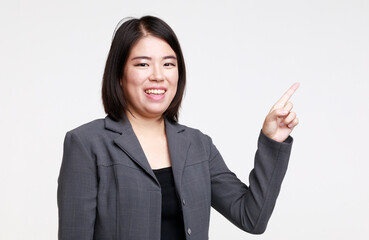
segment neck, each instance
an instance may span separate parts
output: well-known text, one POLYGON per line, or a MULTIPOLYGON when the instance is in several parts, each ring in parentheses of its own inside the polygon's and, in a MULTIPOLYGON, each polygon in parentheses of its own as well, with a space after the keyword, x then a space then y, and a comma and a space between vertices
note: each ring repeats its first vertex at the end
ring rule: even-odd
POLYGON ((134 131, 136 135, 149 135, 153 134, 154 135, 161 134, 165 133, 165 126, 164 119, 162 116, 155 118, 146 118, 138 115, 134 115, 134 117, 131 113, 127 112, 126 111, 126 115, 131 124, 134 131))

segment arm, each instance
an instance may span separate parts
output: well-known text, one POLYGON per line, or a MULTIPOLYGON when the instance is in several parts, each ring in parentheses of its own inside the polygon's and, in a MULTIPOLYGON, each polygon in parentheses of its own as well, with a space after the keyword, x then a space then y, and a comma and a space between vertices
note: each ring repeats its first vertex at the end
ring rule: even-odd
POLYGON ((82 240, 87 239, 92 240, 93 236, 95 219, 97 188, 97 181, 96 166, 91 154, 89 154, 78 136, 74 133, 69 132, 65 135, 63 158, 58 181, 58 189, 57 196, 59 211, 59 240, 82 240))
POLYGON ((269 138, 261 132, 258 141, 258 149, 255 156, 254 168, 249 175, 249 187, 243 183, 228 169, 216 147, 211 143, 210 164, 212 199, 212 206, 234 224, 243 230, 255 234, 259 234, 264 232, 275 205, 280 189, 282 181, 286 172, 293 140, 290 136, 282 143, 277 142, 269 138))
POLYGON ((279 100, 275 103, 266 117, 258 141, 258 149, 256 153, 254 167, 249 176, 249 187, 242 183, 227 167, 215 146, 211 143, 210 165, 212 192, 212 206, 236 225, 243 230, 256 234, 264 232, 275 205, 276 199, 279 193, 282 181, 286 172, 293 140, 289 135, 299 122, 295 112, 291 112, 293 105, 288 101, 299 87, 299 83, 295 83, 287 90, 279 100))

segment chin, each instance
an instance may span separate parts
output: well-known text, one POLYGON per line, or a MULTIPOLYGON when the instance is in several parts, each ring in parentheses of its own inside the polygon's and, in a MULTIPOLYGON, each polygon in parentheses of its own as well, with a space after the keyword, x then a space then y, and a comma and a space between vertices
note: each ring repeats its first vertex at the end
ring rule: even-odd
POLYGON ((162 108, 160 109, 148 109, 144 112, 146 112, 146 116, 148 116, 154 118, 161 117, 167 109, 168 108, 162 109, 162 108))

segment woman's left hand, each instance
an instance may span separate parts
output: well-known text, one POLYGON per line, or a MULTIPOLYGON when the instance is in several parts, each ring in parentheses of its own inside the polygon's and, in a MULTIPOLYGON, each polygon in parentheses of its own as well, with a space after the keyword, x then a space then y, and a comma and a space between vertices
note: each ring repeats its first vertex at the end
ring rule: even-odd
POLYGON ((299 121, 297 117, 295 112, 291 112, 292 107, 293 107, 292 103, 288 101, 297 89, 299 87, 299 83, 296 83, 291 86, 279 100, 275 103, 266 117, 263 125, 262 132, 267 136, 275 141, 282 142, 287 139, 290 134, 299 121))

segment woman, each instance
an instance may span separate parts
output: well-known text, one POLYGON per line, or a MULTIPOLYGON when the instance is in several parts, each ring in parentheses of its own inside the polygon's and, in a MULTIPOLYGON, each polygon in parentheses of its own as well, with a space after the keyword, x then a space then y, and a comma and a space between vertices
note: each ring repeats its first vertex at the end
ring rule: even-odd
POLYGON ((163 21, 154 17, 146 16, 139 19, 130 19, 123 23, 116 31, 107 60, 103 79, 102 98, 107 117, 93 121, 68 132, 65 138, 63 159, 58 181, 59 239, 118 239, 131 240, 190 239, 199 240, 208 239, 208 233, 211 205, 238 227, 250 233, 259 234, 264 231, 273 209, 286 171, 292 143, 292 139, 289 135, 298 122, 295 113, 291 112, 292 105, 288 100, 299 85, 295 83, 273 107, 266 118, 259 136, 254 168, 250 174, 250 186, 246 186, 226 166, 220 154, 208 136, 195 129, 178 124, 178 110, 181 103, 186 81, 185 66, 180 46, 172 29, 163 21))

